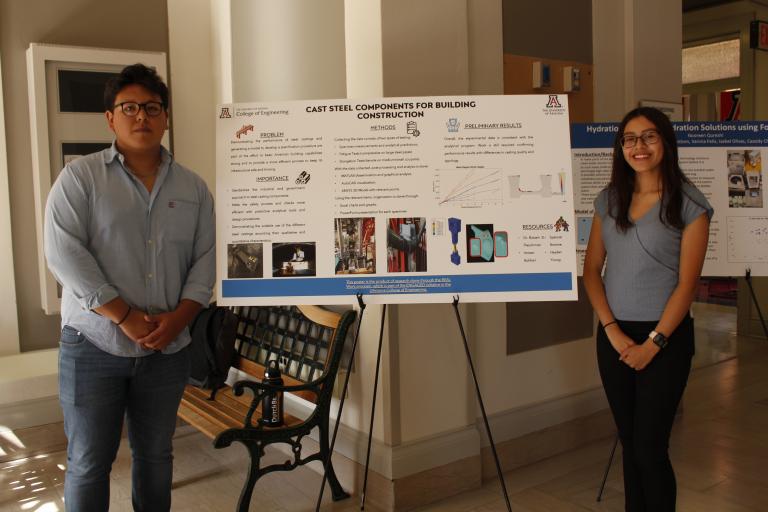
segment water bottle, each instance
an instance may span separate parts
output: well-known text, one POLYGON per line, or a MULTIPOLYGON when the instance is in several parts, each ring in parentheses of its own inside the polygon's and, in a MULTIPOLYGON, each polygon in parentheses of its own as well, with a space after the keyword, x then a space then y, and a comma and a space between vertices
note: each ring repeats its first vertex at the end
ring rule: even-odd
MULTIPOLYGON (((284 421, 283 404, 284 397, 282 391, 268 391, 264 396, 262 400, 262 417, 260 421, 264 426, 275 427, 282 426, 284 421)), ((264 374, 263 382, 272 385, 283 385, 281 374, 277 360, 270 360, 264 374)))

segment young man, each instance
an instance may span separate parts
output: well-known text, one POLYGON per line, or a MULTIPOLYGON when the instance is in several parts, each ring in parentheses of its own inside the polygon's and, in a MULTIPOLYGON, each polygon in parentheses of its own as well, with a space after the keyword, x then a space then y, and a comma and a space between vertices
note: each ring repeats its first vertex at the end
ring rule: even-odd
POLYGON ((119 445, 124 416, 132 453, 133 510, 141 511, 169 511, 172 474, 172 442, 178 406, 189 372, 189 323, 200 309, 209 303, 215 278, 215 225, 213 199, 203 180, 177 163, 160 143, 168 124, 168 89, 153 69, 139 64, 129 66, 107 84, 104 96, 107 122, 116 139, 109 149, 77 159, 65 166, 48 196, 45 221, 45 252, 50 270, 62 286, 62 330, 60 344, 60 396, 68 442, 68 459, 65 480, 65 500, 68 511, 106 511, 109 507, 109 474, 119 445))

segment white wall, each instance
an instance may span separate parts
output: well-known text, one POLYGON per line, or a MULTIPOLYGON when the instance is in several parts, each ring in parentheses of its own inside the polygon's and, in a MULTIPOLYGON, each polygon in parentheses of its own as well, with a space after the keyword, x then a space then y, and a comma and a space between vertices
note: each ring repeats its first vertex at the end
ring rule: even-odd
MULTIPOLYGON (((385 95, 421 95, 468 94, 478 91, 501 93, 503 88, 500 2, 487 2, 481 6, 471 1, 434 2, 385 2, 382 7, 385 95), (471 77, 470 70, 478 70, 471 77), (423 30, 430 25, 434 30, 423 30)), ((397 347, 397 367, 390 369, 399 384, 399 417, 392 430, 399 433, 399 442, 404 444, 475 425, 480 414, 453 309, 449 304, 415 306, 397 305, 397 330, 390 335, 389 343, 397 347)), ((475 304, 462 309, 477 372, 487 412, 491 415, 576 394, 599 386, 592 340, 580 340, 511 356, 506 355, 506 312, 504 304, 475 304)), ((580 411, 574 410, 563 421, 580 416, 580 411)))
POLYGON ((465 94, 469 93, 469 64, 467 0, 387 0, 381 2, 381 18, 382 32, 384 97, 465 94))
POLYGON ((504 89, 503 66, 503 46, 502 5, 500 0, 467 0, 469 80, 469 94, 503 94, 504 89))
MULTIPOLYGON (((300 68, 307 57, 280 48, 266 56, 262 39, 254 39, 252 19, 269 14, 283 26, 297 16, 300 27, 305 15, 295 12, 295 1, 276 11, 277 7, 218 0, 195 1, 170 0, 171 78, 176 79, 176 69, 186 77, 176 84, 175 110, 181 110, 179 88, 188 86, 190 73, 178 64, 175 48, 186 48, 185 38, 206 39, 204 27, 194 31, 174 31, 174 24, 206 18, 206 1, 214 10, 212 31, 230 38, 234 63, 231 70, 233 98, 266 99, 287 98, 287 94, 322 96, 330 85, 344 77, 346 90, 353 96, 468 94, 472 92, 502 92, 501 1, 435 0, 418 2, 369 0, 346 3, 344 14, 331 8, 336 29, 345 39, 329 37, 314 44, 329 44, 323 57, 331 63, 313 82, 319 89, 281 89, 268 79, 280 84, 285 68, 300 68), (335 63, 345 61, 345 69, 340 71, 335 63)), ((390 306, 386 326, 382 373, 374 438, 391 446, 401 445, 475 425, 478 411, 462 344, 451 305, 390 306)), ((488 410, 491 414, 576 393, 599 385, 589 339, 513 356, 506 356, 506 318, 504 304, 478 304, 462 308, 488 410)), ((353 429, 367 432, 381 310, 381 306, 369 306, 361 333, 359 352, 343 422, 353 429)), ((211 38, 212 52, 208 65, 223 70, 228 63, 227 42, 211 38)), ((177 155, 183 162, 185 144, 194 143, 195 132, 176 132, 177 155)), ((193 60, 200 67, 206 66, 204 48, 193 60)), ((226 95, 227 85, 218 86, 226 95)), ((222 84, 227 77, 215 77, 222 84)))
MULTIPOLYGON (((399 356, 397 361, 400 387, 399 408, 400 443, 407 443, 428 438, 441 433, 459 430, 475 424, 474 388, 470 388, 470 375, 462 340, 452 305, 448 304, 398 305, 398 330, 396 340, 399 356)), ((478 340, 469 332, 475 357, 477 357, 478 340)), ((461 307, 464 322, 468 322, 467 308, 461 307)), ((486 387, 484 395, 495 395, 495 389, 486 387)), ((483 369, 478 365, 477 370, 482 373, 483 369)))
POLYGON ((215 124, 216 106, 213 75, 210 64, 212 60, 212 48, 210 12, 210 0, 168 0, 169 78, 171 93, 172 132, 175 159, 203 177, 211 191, 215 193, 215 124))
POLYGON ((638 106, 639 100, 651 100, 682 103, 682 0, 592 0, 593 52, 594 74, 594 118, 595 122, 620 120, 626 112, 638 106))
POLYGON ((618 121, 626 110, 625 95, 626 82, 625 75, 625 49, 624 40, 625 34, 624 7, 627 2, 623 0, 593 0, 592 7, 594 81, 594 121, 598 122, 611 121, 618 121))
POLYGON ((168 9, 170 78, 172 85, 172 110, 174 153, 177 159, 203 176, 211 190, 215 194, 215 126, 216 104, 229 102, 272 101, 313 98, 339 98, 345 96, 346 84, 344 65, 344 0, 318 2, 310 0, 288 0, 277 2, 262 0, 167 0, 168 9))
MULTIPOLYGON (((192 4, 203 21, 207 2, 211 9, 211 59, 195 58, 199 67, 211 66, 215 99, 230 94, 234 101, 343 96, 362 97, 489 93, 502 93, 501 0, 476 0, 348 0, 334 3, 324 16, 316 11, 296 12, 297 2, 246 5, 238 0, 168 1, 171 18, 188 16, 192 4), (304 26, 306 14, 324 20, 322 33, 312 32, 314 46, 326 45, 324 51, 305 54, 297 49, 308 42, 289 25, 304 26), (321 71, 313 72, 311 83, 280 85, 293 73, 301 73, 307 59, 328 61, 321 71), (268 53, 267 40, 278 46, 287 42, 269 26, 263 34, 253 34, 266 14, 284 31, 297 37, 290 48, 278 47, 268 53), (341 37, 326 33, 332 25, 341 37), (231 63, 230 86, 225 75, 231 63)), ((385 325, 382 373, 373 436, 380 447, 406 447, 456 432, 473 432, 480 415, 453 309, 449 304, 389 306, 385 325)), ((572 407, 567 397, 599 388, 592 337, 511 356, 506 355, 506 313, 504 304, 474 304, 461 307, 488 413, 502 416, 522 408, 549 402, 564 404, 546 426, 593 412, 582 400, 572 407)), ((382 306, 368 306, 342 422, 358 432, 367 433, 382 306)), ((198 33, 171 30, 171 78, 178 69, 174 48, 185 48, 184 38, 206 38, 203 26, 198 33)), ((178 155, 183 158, 181 137, 195 137, 194 131, 177 133, 178 155)), ((189 81, 180 77, 174 85, 176 89, 189 81)), ((404 474, 391 466, 389 474, 404 474)), ((181 109, 177 95, 175 109, 181 109)))
POLYGON ((682 91, 682 0, 634 0, 633 5, 633 38, 631 42, 631 49, 633 56, 633 87, 631 98, 632 104, 627 107, 636 107, 639 100, 652 100, 668 102, 681 103, 682 91))
MULTIPOLYGON (((395 446, 426 439, 441 433, 462 429, 474 423, 474 409, 469 387, 469 379, 463 347, 450 304, 434 305, 408 305, 390 306, 392 322, 386 345, 393 352, 386 372, 394 386, 390 387, 391 410, 385 426, 391 433, 390 443, 395 446)), ((405 0, 390 0, 380 3, 383 96, 403 96, 469 94, 469 20, 466 0, 427 0, 416 2, 405 0)))
MULTIPOLYGON (((174 86, 174 137, 176 158, 197 169, 195 162, 213 162, 211 175, 205 175, 210 188, 215 191, 215 107, 218 102, 286 100, 305 98, 344 97, 347 83, 345 66, 345 6, 341 0, 323 4, 327 9, 318 9, 319 3, 309 0, 274 3, 233 0, 168 0, 169 25, 170 73, 174 86), (263 34, 253 35, 254 27, 264 25, 271 19, 263 34), (316 21, 316 29, 296 30, 309 24, 316 21), (297 38, 284 45, 287 33, 297 38), (287 79, 292 83, 287 88, 281 86, 287 79)), ((344 424, 358 431, 368 430, 378 336, 382 310, 381 306, 369 306, 366 311, 348 398, 344 410, 344 424)), ((355 48, 359 67, 353 70, 353 88, 367 96, 379 96, 368 88, 375 73, 375 57, 361 45, 349 45, 355 48)), ((389 441, 392 432, 385 424, 389 408, 389 396, 383 392, 378 395, 377 408, 379 412, 373 437, 389 441)), ((367 38, 368 44, 376 48, 375 25, 362 9, 358 19, 351 21, 358 36, 367 38)), ((384 366, 382 389, 389 389, 390 377, 384 366)), ((389 357, 388 346, 383 354, 386 361, 389 357)), ((361 2, 350 5, 350 9, 362 6, 361 2)), ((375 3, 365 6, 375 8, 375 3)))
POLYGON ((315 98, 343 98, 346 93, 344 35, 344 0, 325 0, 321 2, 314 0, 233 0, 231 6, 233 84, 233 98, 235 102, 289 100, 315 98))
POLYGON ((31 42, 40 43, 167 52, 167 25, 165 0, 137 0, 128 11, 121 4, 94 0, 69 0, 65 2, 52 2, 48 0, 0 1, 0 54, 2 58, 0 101, 0 291, 0 357, 0 377, 0 428, 23 428, 62 420, 58 401, 57 351, 60 320, 59 315, 47 316, 43 313, 39 291, 32 175, 30 127, 28 100, 26 51, 31 42), (136 36, 136 26, 142 26, 141 37, 136 36))
POLYGON ((345 37, 347 98, 355 98, 384 97, 383 82, 382 36, 381 13, 381 0, 345 0, 345 37))
POLYGON ((135 0, 127 10, 123 4, 98 0, 69 0, 65 2, 54 2, 47 0, 0 1, 0 53, 2 57, 3 92, 6 99, 4 111, 8 165, 8 182, 10 199, 14 270, 20 343, 22 352, 58 346, 59 315, 47 316, 42 311, 39 282, 32 168, 26 56, 25 52, 32 42, 64 45, 168 52, 166 0, 135 0))
POLYGON ((0 62, 0 301, 3 305, 0 311, 0 356, 15 354, 20 351, 15 281, 14 273, 12 243, 10 197, 9 193, 3 97, 2 74, 2 67, 0 62))
MULTIPOLYGON (((506 304, 474 304, 473 309, 473 334, 481 388, 492 391, 484 395, 487 413, 494 414, 580 393, 601 386, 596 361, 593 337, 516 354, 512 356, 506 356, 506 333, 508 329, 515 333, 515 326, 506 326, 506 304)), ((557 309, 553 304, 552 313, 556 316, 557 309)))

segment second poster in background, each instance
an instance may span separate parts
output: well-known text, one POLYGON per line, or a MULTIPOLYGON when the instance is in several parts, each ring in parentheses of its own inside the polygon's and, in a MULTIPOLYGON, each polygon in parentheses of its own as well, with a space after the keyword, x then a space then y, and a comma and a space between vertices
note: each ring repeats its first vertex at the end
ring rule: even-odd
MULTIPOLYGON (((715 211, 710 227, 710 240, 702 276, 744 276, 747 268, 756 276, 768 275, 768 205, 764 185, 765 161, 768 157, 768 121, 738 122, 697 122, 673 123, 678 141, 680 166, 686 175, 708 199, 715 211)), ((572 125, 573 162, 575 187, 576 230, 580 274, 592 222, 594 198, 610 180, 613 145, 618 125, 611 123, 577 124, 572 125)))

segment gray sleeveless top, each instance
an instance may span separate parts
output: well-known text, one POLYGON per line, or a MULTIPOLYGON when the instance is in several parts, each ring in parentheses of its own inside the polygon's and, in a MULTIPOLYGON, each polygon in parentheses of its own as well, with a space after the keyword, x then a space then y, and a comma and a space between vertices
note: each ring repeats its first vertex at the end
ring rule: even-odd
MULTIPOLYGON (((620 320, 647 321, 659 320, 667 302, 678 282, 679 262, 682 231, 663 224, 659 218, 660 200, 647 213, 638 219, 631 219, 634 224, 624 234, 617 229, 614 218, 608 212, 608 189, 603 189, 597 197, 594 204, 596 214, 601 218, 602 236, 607 254, 604 282, 608 302, 615 317, 620 320)), ((686 226, 705 213, 711 220, 714 210, 701 192, 693 185, 685 184, 683 188, 682 219, 686 226)))

